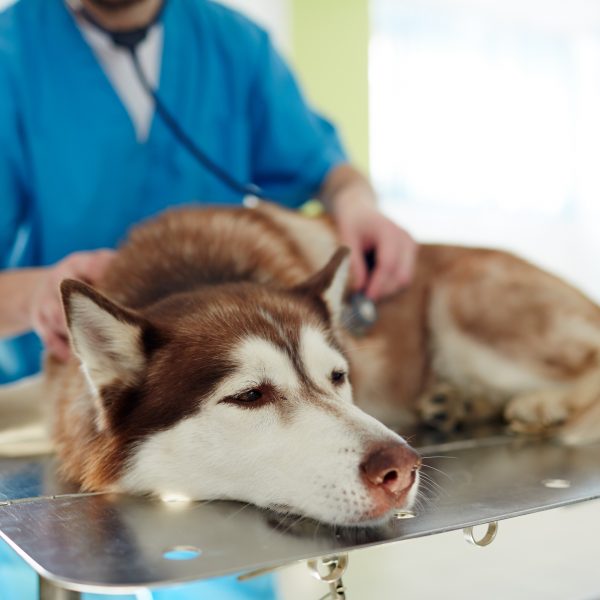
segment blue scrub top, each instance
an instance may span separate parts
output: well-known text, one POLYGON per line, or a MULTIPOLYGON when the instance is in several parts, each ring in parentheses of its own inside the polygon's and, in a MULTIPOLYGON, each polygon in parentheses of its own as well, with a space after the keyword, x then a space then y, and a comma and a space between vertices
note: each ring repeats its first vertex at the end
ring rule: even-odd
MULTIPOLYGON (((133 224, 170 206, 189 203, 238 204, 241 198, 195 162, 155 114, 147 141, 139 143, 127 112, 62 0, 22 0, 0 14, 0 268, 49 265, 72 252, 116 246, 133 224)), ((346 159, 334 127, 308 107, 291 73, 272 46, 267 33, 238 13, 208 0, 168 0, 163 14, 164 42, 158 93, 185 129, 213 160, 242 182, 255 182, 273 199, 295 208, 314 194, 330 169, 346 159)), ((0 383, 11 380, 39 370, 40 344, 32 334, 0 343, 0 383)))

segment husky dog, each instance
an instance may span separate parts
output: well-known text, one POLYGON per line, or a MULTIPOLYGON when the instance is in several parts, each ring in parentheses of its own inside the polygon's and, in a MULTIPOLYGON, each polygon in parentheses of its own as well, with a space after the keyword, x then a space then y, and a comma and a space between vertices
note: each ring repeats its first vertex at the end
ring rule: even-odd
POLYGON ((600 308, 562 281, 505 252, 430 245, 421 246, 414 281, 408 289, 379 303, 379 322, 362 339, 345 332, 341 309, 347 289, 348 251, 339 247, 332 224, 265 204, 255 209, 188 209, 171 211, 134 229, 97 290, 74 280, 63 281, 62 292, 74 356, 68 364, 46 360, 44 388, 54 402, 54 439, 64 475, 87 489, 184 496, 196 499, 234 499, 335 524, 355 525, 377 522, 396 510, 409 509, 418 491, 420 457, 405 441, 373 416, 401 428, 425 420, 443 429, 493 418, 504 413, 515 430, 534 433, 550 431, 573 443, 600 439, 600 308))

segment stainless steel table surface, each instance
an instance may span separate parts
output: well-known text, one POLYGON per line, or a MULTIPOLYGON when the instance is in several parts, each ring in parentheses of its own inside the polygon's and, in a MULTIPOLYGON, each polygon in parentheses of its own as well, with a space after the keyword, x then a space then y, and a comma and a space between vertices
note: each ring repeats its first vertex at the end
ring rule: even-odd
POLYGON ((287 564, 307 558, 339 553, 375 544, 390 543, 543 510, 600 497, 600 445, 569 449, 551 442, 541 442, 503 436, 492 436, 473 441, 463 441, 424 447, 426 479, 415 518, 394 521, 373 529, 330 528, 305 519, 285 518, 234 502, 173 502, 104 494, 82 494, 61 484, 56 477, 53 459, 0 459, 0 535, 43 577, 71 590, 115 593, 218 576, 262 567, 287 564), (163 556, 169 549, 191 545, 201 552, 192 560, 168 560, 163 556), (546 487, 547 480, 568 480, 570 487, 546 487))

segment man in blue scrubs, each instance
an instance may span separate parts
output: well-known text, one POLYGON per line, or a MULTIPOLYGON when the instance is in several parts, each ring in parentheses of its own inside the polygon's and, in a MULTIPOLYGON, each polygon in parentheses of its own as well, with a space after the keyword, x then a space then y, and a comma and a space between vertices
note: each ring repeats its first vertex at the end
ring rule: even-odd
POLYGON ((416 247, 408 234, 378 212, 370 183, 349 164, 334 127, 308 107, 289 69, 273 48, 266 33, 240 14, 208 0, 21 0, 0 14, 0 338, 0 383, 38 371, 42 346, 62 360, 69 354, 57 285, 66 276, 95 282, 112 259, 112 250, 133 224, 170 206, 189 203, 239 204, 243 197, 199 165, 154 111, 154 107, 135 76, 128 51, 115 46, 108 35, 94 24, 110 30, 132 30, 153 23, 138 50, 143 70, 179 123, 211 159, 239 181, 257 183, 271 199, 295 208, 311 197, 321 198, 333 216, 343 241, 352 248, 353 284, 375 300, 395 291, 410 280, 416 247), (364 251, 375 249, 377 260, 371 275, 364 265, 364 251))

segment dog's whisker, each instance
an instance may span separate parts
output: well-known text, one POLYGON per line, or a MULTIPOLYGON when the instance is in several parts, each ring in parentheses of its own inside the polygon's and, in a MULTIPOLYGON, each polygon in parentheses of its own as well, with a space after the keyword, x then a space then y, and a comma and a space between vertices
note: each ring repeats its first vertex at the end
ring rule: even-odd
POLYGON ((448 474, 442 470, 431 465, 423 463, 421 468, 425 468, 430 469, 439 473, 450 480, 451 481, 454 479, 448 474))
POLYGON ((197 505, 199 506, 203 506, 211 504, 217 502, 221 501, 218 499, 212 498, 214 499, 209 499, 197 501, 197 505))
POLYGON ((424 460, 431 459, 457 459, 459 458, 455 456, 443 455, 431 455, 427 456, 422 456, 423 461, 424 460))
POLYGON ((421 473, 421 478, 423 479, 419 482, 424 486, 431 486, 431 487, 439 492, 441 492, 445 493, 445 491, 443 487, 432 479, 431 478, 427 478, 424 473, 421 473))
POLYGON ((428 473, 421 470, 420 473, 420 478, 426 481, 428 481, 433 483, 437 485, 441 485, 432 477, 432 475, 428 473))
POLYGON ((417 492, 416 500, 424 504, 430 504, 432 500, 432 499, 429 495, 425 494, 423 489, 419 489, 418 494, 417 492))
POLYGON ((285 513, 279 513, 278 515, 279 519, 272 528, 271 535, 277 534, 278 535, 283 535, 286 533, 302 520, 308 518, 303 516, 299 516, 291 512, 285 513), (290 524, 289 519, 292 518, 292 522, 290 524), (296 519, 293 519, 295 515, 296 519))
POLYGON ((414 508, 416 512, 420 512, 425 509, 425 505, 424 500, 428 499, 421 493, 423 492, 419 492, 415 498, 414 503, 414 508))
POLYGON ((300 523, 308 518, 304 516, 300 516, 290 524, 284 529, 280 531, 281 534, 285 534, 292 529, 300 524, 300 523))
POLYGON ((420 490, 417 495, 415 499, 415 512, 423 512, 433 504, 433 498, 426 495, 420 490))
POLYGON ((440 493, 438 490, 432 489, 425 485, 423 485, 419 490, 417 497, 423 500, 427 500, 428 503, 431 503, 434 499, 439 497, 440 493))
POLYGON ((419 494, 415 500, 415 509, 424 510, 433 504, 436 499, 440 496, 428 490, 420 490, 419 494))
POLYGON ((226 517, 226 521, 234 518, 249 507, 254 506, 251 502, 247 502, 243 504, 243 506, 233 512, 226 517))
POLYGON ((420 490, 426 490, 431 493, 434 493, 432 492, 438 493, 439 491, 431 486, 429 482, 425 481, 421 481, 423 482, 420 482, 420 490))
POLYGON ((317 536, 317 532, 318 532, 321 525, 321 524, 318 520, 316 523, 316 526, 314 530, 312 538, 315 540, 317 536))

